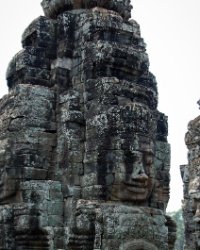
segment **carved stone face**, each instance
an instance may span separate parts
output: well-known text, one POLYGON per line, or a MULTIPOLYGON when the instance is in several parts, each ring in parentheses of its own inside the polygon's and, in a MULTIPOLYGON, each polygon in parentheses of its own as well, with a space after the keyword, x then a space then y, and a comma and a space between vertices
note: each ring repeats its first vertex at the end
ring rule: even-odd
POLYGON ((112 196, 115 200, 134 201, 145 201, 150 195, 152 191, 154 182, 154 177, 153 164, 154 156, 152 152, 146 152, 132 151, 134 152, 128 151, 130 152, 125 152, 124 157, 124 162, 121 167, 120 173, 117 172, 115 175, 115 179, 112 190, 112 196))
POLYGON ((193 215, 193 220, 195 223, 195 225, 196 229, 200 230, 200 192, 199 194, 200 186, 200 177, 198 176, 196 176, 196 177, 189 181, 189 194, 192 199, 192 207, 193 215))
POLYGON ((200 249, 200 201, 198 197, 198 199, 194 198, 191 203, 192 205, 193 218, 192 216, 191 218, 191 222, 190 222, 194 227, 194 234, 193 232, 195 243, 197 248, 194 249, 200 249))

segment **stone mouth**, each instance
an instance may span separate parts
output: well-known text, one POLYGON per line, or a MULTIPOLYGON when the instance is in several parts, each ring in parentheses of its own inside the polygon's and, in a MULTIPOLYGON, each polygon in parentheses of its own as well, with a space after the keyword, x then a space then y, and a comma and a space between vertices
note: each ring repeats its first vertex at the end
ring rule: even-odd
POLYGON ((131 192, 138 193, 146 193, 147 189, 147 182, 137 181, 132 181, 134 182, 129 183, 131 182, 127 182, 123 184, 125 185, 127 190, 131 192))

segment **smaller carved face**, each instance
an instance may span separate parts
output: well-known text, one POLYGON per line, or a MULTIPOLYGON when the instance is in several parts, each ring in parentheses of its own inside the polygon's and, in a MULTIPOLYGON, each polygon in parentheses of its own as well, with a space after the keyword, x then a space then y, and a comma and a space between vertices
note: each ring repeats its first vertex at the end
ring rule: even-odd
POLYGON ((194 217, 193 218, 194 222, 198 223, 199 225, 200 223, 200 201, 195 200, 194 205, 195 203, 194 207, 195 205, 194 212, 194 217))
POLYGON ((129 151, 124 153, 124 165, 123 163, 121 171, 116 173, 112 191, 112 195, 114 199, 128 201, 145 201, 150 195, 152 191, 153 187, 154 180, 153 161, 154 158, 153 153, 149 152, 129 151))
POLYGON ((196 245, 197 249, 200 249, 200 201, 199 197, 197 200, 196 198, 192 200, 192 205, 193 219, 190 223, 195 227, 195 235, 194 233, 195 237, 196 245))
POLYGON ((199 199, 200 197, 200 178, 199 176, 195 176, 195 178, 192 178, 189 182, 189 193, 191 197, 195 199, 199 199))
POLYGON ((200 177, 198 176, 196 176, 196 177, 190 180, 189 183, 189 194, 192 199, 192 206, 193 216, 194 214, 193 219, 197 227, 198 226, 200 229, 200 192, 199 194, 200 188, 200 177))

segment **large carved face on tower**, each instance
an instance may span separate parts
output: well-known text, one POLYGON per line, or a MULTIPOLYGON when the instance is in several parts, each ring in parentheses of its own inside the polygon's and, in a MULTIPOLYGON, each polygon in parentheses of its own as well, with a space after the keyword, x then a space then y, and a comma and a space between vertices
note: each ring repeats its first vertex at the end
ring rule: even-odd
POLYGON ((149 151, 141 151, 143 152, 137 151, 125 151, 124 156, 124 163, 120 167, 120 171, 115 172, 115 178, 112 190, 112 195, 113 199, 117 200, 130 201, 140 201, 142 202, 148 199, 152 191, 154 183, 154 173, 153 166, 154 156, 153 152, 149 151))

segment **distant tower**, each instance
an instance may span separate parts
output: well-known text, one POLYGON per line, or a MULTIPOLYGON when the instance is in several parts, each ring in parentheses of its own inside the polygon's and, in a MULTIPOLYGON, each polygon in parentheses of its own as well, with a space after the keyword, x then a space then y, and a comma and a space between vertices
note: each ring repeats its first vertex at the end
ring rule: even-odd
POLYGON ((185 225, 185 250, 196 249, 200 249, 200 115, 193 120, 189 122, 188 127, 188 132, 186 133, 185 140, 188 150, 188 165, 181 165, 181 173, 184 185, 184 193, 183 210, 183 214, 185 225))
POLYGON ((168 126, 166 116, 157 110, 157 89, 155 77, 149 72, 149 61, 144 42, 140 35, 139 25, 135 21, 130 19, 132 7, 129 0, 42 0, 45 15, 34 20, 27 28, 22 36, 23 50, 14 56, 8 67, 7 78, 9 93, 0 100, 0 166, 1 172, 0 195, 0 250, 27 250, 32 249, 47 250, 126 250, 130 249, 157 250, 173 249, 175 238, 175 227, 173 222, 165 213, 169 197, 169 189, 170 147, 167 141, 168 126))

